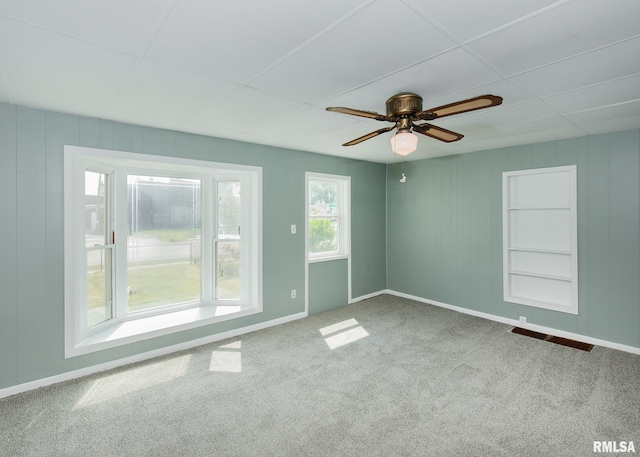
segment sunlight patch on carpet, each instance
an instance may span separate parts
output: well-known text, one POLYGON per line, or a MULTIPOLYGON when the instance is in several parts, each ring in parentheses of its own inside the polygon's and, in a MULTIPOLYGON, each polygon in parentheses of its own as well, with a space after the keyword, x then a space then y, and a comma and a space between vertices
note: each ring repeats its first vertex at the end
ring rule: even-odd
POLYGON ((364 328, 360 326, 357 320, 352 318, 329 326, 324 327, 319 330, 322 336, 334 334, 325 338, 325 342, 329 347, 332 350, 345 345, 369 336, 369 333, 364 328))
POLYGON ((335 324, 330 325, 320 329, 319 330, 322 336, 325 336, 338 331, 341 330, 358 325, 357 320, 352 318, 335 324))
POLYGON ((241 340, 237 341, 220 346, 217 350, 212 351, 212 354, 210 364, 209 371, 214 372, 220 372, 237 373, 242 372, 242 360, 240 348, 242 347, 241 340))
POLYGON ((147 364, 104 376, 95 381, 76 404, 73 409, 77 409, 98 404, 169 382, 186 375, 191 356, 187 354, 173 359, 160 361, 152 364, 147 364))

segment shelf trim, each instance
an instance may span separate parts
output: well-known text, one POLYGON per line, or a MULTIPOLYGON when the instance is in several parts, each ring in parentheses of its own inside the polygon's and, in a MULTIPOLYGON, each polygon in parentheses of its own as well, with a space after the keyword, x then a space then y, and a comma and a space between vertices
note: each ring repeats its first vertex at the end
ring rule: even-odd
POLYGON ((572 208, 570 207, 511 207, 511 206, 506 209, 508 210, 572 210, 572 208))
POLYGON ((573 281, 572 277, 543 274, 533 273, 514 270, 508 270, 508 275, 513 275, 533 277, 547 279, 555 280, 572 283, 573 281))
POLYGON ((552 254, 567 255, 571 256, 573 252, 569 251, 557 250, 550 250, 531 248, 508 247, 507 249, 510 251, 526 252, 539 253, 552 254))

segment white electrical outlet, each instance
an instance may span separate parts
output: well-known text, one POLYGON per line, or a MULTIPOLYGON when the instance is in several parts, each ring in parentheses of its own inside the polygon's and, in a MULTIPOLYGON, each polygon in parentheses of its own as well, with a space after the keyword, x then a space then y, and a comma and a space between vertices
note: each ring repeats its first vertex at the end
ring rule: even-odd
POLYGON ((291 291, 291 298, 294 299, 296 298, 296 291, 297 290, 293 289, 291 291))
POLYGON ((522 325, 526 325, 526 317, 524 316, 520 316, 519 321, 521 326, 522 325))
POLYGON ((292 225, 291 226, 291 234, 296 234, 297 228, 296 230, 296 225, 294 224, 292 225))

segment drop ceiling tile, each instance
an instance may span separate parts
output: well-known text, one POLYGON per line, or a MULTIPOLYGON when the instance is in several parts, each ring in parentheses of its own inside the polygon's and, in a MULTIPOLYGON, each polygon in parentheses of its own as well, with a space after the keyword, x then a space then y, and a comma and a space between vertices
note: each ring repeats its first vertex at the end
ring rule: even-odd
POLYGON ((567 122, 562 120, 548 119, 549 120, 538 121, 529 125, 513 125, 498 129, 494 132, 477 132, 471 135, 469 139, 469 146, 477 151, 490 149, 494 149, 513 146, 532 144, 569 138, 584 136, 585 132, 567 122))
POLYGON ((240 87, 233 84, 222 82, 200 75, 188 72, 154 62, 143 60, 137 65, 124 86, 117 95, 106 117, 123 122, 140 123, 147 125, 161 125, 173 128, 185 123, 192 123, 197 117, 204 110, 217 103, 222 99, 233 94, 240 87))
POLYGON ((431 107, 432 100, 470 88, 484 85, 490 82, 500 79, 499 75, 461 48, 457 48, 430 59, 346 93, 323 102, 323 106, 345 106, 385 113, 385 102, 390 96, 402 92, 412 92, 420 95, 424 98, 423 108, 431 107))
POLYGON ((575 127, 565 127, 558 129, 549 131, 528 133, 506 137, 497 136, 494 138, 482 141, 474 142, 473 147, 475 151, 480 151, 493 149, 497 149, 516 146, 533 144, 579 137, 586 134, 575 127))
POLYGON ((31 0, 3 0, 0 4, 0 14, 102 45, 110 48, 137 55, 144 52, 161 20, 174 0, 120 0, 98 1, 77 0, 53 1, 31 0))
POLYGON ((574 89, 607 81, 626 76, 640 73, 640 59, 634 57, 640 54, 640 37, 638 37, 546 66, 514 76, 509 78, 513 83, 539 97, 543 97, 574 89))
POLYGON ((598 0, 580 0, 566 3, 473 42, 469 46, 482 57, 493 64, 505 75, 512 75, 629 38, 640 34, 640 3, 636 0, 617 0, 613 8, 611 3, 598 0))
POLYGON ((592 109, 626 102, 630 100, 636 100, 640 99, 640 74, 622 78, 594 85, 548 97, 542 100, 560 114, 564 114, 592 109))
POLYGON ((480 2, 476 0, 443 1, 439 0, 411 0, 417 7, 444 27, 461 41, 465 41, 491 31, 511 22, 553 5, 558 0, 484 0, 480 2))
POLYGON ((565 115, 567 119, 579 126, 584 126, 590 124, 609 121, 616 119, 624 120, 630 118, 637 118, 640 114, 640 100, 636 99, 636 100, 604 107, 582 111, 565 115))
POLYGON ((102 117, 135 62, 135 58, 128 55, 11 20, 0 18, 0 62, 12 62, 0 67, 0 79, 3 83, 9 99, 16 103, 27 106, 83 115, 102 117))
POLYGON ((378 0, 337 26, 333 29, 251 83, 255 87, 310 103, 315 103, 382 77, 393 72, 431 57, 454 46, 454 42, 401 3, 391 0, 378 0), (386 39, 382 34, 389 28, 389 24, 402 24, 405 29, 417 31, 420 38, 420 45, 403 46, 395 39, 386 39))
POLYGON ((183 0, 178 2, 147 53, 149 57, 223 80, 245 83, 359 6, 364 0, 330 0, 319 2, 293 2, 282 0, 263 2, 232 1, 228 2, 212 2, 197 0, 183 0))
POLYGON ((489 127, 494 130, 510 125, 520 125, 525 122, 536 121, 555 117, 557 114, 550 108, 540 101, 531 101, 510 105, 499 106, 448 117, 433 122, 445 128, 459 132, 465 135, 477 131, 484 131, 489 127))
POLYGON ((252 135, 276 140, 283 137, 292 138, 299 138, 303 141, 324 135, 328 132, 359 122, 357 117, 349 116, 339 116, 316 107, 310 107, 300 111, 292 113, 258 125, 249 124, 245 125, 245 133, 252 135))
POLYGON ((608 119, 598 122, 581 124, 581 128, 590 135, 614 132, 619 131, 640 129, 640 115, 616 119, 608 119))
POLYGON ((231 96, 219 102, 213 103, 204 108, 194 121, 188 124, 198 128, 206 127, 207 134, 224 138, 230 138, 246 131, 252 125, 257 126, 302 110, 309 106, 294 101, 278 97, 250 88, 245 87, 236 92, 231 96))
MULTIPOLYGON (((496 81, 483 85, 466 89, 446 96, 428 100, 425 104, 429 108, 434 108, 458 101, 467 99, 486 94, 496 95, 503 98, 502 104, 496 107, 489 108, 488 110, 501 109, 510 105, 520 104, 524 102, 532 101, 534 98, 505 79, 496 81)), ((463 116, 467 116, 474 113, 462 114, 442 119, 443 122, 453 121, 463 116)), ((484 111, 479 111, 475 114, 480 114, 484 111)))
MULTIPOLYGON (((550 131, 576 128, 569 121, 558 116, 543 119, 539 119, 531 121, 527 120, 526 122, 497 125, 488 129, 469 132, 467 136, 469 143, 474 143, 479 141, 483 141, 495 138, 501 138, 531 134, 539 134, 543 137, 546 131, 550 131)), ((547 141, 543 139, 539 141, 547 141)))

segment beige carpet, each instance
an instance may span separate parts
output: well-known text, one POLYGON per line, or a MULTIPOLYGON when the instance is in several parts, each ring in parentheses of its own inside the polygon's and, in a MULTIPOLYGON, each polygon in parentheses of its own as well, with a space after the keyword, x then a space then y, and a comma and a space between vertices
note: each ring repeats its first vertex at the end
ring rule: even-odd
POLYGON ((640 356, 598 347, 586 352, 510 333, 509 326, 386 295, 301 320, 157 359, 0 400, 0 456, 472 456, 592 456, 594 440, 631 441, 640 449, 640 356))

